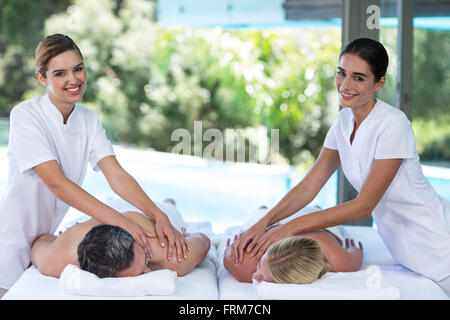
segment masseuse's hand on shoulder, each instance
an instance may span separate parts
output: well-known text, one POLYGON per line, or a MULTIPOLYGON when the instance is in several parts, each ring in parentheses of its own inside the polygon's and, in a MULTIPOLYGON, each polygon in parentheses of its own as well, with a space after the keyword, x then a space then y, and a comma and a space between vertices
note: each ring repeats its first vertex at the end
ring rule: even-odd
POLYGON ((155 221, 155 231, 158 238, 162 247, 167 247, 167 259, 171 260, 175 250, 177 261, 181 262, 182 258, 187 259, 187 254, 190 249, 189 243, 185 237, 176 229, 174 228, 165 214, 161 214, 155 221))
POLYGON ((155 221, 155 232, 162 247, 167 247, 168 251, 167 259, 171 260, 175 250, 179 262, 183 256, 187 260, 187 251, 189 251, 189 244, 179 231, 174 228, 165 214, 156 207, 156 206, 141 188, 138 183, 129 173, 124 170, 118 161, 115 156, 107 156, 100 160, 98 164, 109 184, 115 193, 125 200, 141 210, 148 216, 155 221))
POLYGON ((155 236, 144 230, 137 224, 98 200, 69 179, 67 178, 56 160, 51 160, 33 167, 34 172, 38 175, 52 192, 60 199, 76 209, 89 215, 100 222, 119 226, 127 230, 144 249, 149 256, 151 256, 151 248, 147 239, 155 236))
POLYGON ((157 236, 144 230, 143 228, 133 221, 121 215, 121 216, 125 218, 121 224, 119 226, 128 231, 141 247, 145 250, 146 254, 150 257, 152 257, 152 252, 151 247, 148 240, 150 238, 154 238, 157 236))
POLYGON ((292 231, 289 224, 284 224, 282 225, 278 225, 266 230, 266 231, 258 240, 253 247, 248 250, 251 256, 257 261, 259 261, 266 251, 270 245, 280 240, 288 237, 292 235, 292 231))
POLYGON ((256 244, 258 240, 264 233, 267 227, 266 223, 262 220, 260 220, 251 227, 245 231, 240 234, 235 240, 231 246, 232 257, 234 258, 235 263, 242 262, 243 258, 244 250, 248 252, 253 249, 256 244))
MULTIPOLYGON (((300 209, 312 201, 323 186, 339 165, 340 161, 338 152, 334 150, 323 148, 320 153, 315 163, 303 180, 288 193, 275 207, 277 213, 270 219, 274 221, 279 221, 300 209)), ((267 222, 269 213, 250 228, 241 234, 237 240, 232 245, 232 250, 233 256, 237 262, 242 260, 244 249, 252 255, 257 258, 261 257, 269 246, 273 243, 288 236, 296 234, 289 223, 288 223, 277 229, 265 230, 273 223, 267 222)))

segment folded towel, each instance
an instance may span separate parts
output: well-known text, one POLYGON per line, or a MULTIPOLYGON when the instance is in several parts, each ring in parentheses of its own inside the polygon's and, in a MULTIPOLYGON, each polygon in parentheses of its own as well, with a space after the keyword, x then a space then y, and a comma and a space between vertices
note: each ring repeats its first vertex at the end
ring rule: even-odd
POLYGON ((370 266, 368 269, 355 272, 346 272, 334 273, 330 272, 326 274, 320 279, 310 284, 281 284, 265 282, 258 283, 254 280, 254 285, 259 295, 264 299, 306 300, 393 300, 400 299, 400 293, 398 288, 391 286, 383 276, 381 270, 376 266, 370 266))
POLYGON ((177 276, 176 272, 167 269, 154 271, 135 277, 100 278, 89 272, 85 271, 74 265, 70 264, 66 266, 61 275, 58 283, 58 287, 63 288, 67 294, 93 296, 112 297, 124 297, 154 295, 173 295, 175 292, 175 280, 177 276))

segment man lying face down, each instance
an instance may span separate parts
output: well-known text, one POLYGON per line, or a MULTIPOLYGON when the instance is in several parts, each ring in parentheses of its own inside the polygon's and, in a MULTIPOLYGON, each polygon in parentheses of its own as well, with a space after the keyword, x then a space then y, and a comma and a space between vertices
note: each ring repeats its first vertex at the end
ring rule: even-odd
MULTIPOLYGON (((93 219, 84 222, 77 224, 68 229, 57 237, 49 234, 42 235, 34 241, 31 253, 32 262, 42 274, 59 278, 65 267, 69 264, 73 264, 102 278, 109 277, 121 277, 138 276, 155 270, 166 269, 176 271, 178 276, 183 276, 188 273, 205 258, 210 246, 210 239, 202 233, 184 234, 190 245, 187 258, 180 261, 175 259, 167 260, 167 247, 161 247, 157 238, 148 238, 152 249, 152 257, 148 256, 145 251, 126 230, 121 227, 103 224, 93 219)), ((155 234, 154 221, 138 212, 129 211, 122 214, 134 221, 149 233, 155 234)))
MULTIPOLYGON (((346 239, 344 249, 340 239, 326 229, 305 233, 279 240, 270 246, 258 261, 245 251, 242 262, 237 262, 234 256, 228 239, 223 261, 225 268, 240 282, 250 282, 254 279, 259 282, 264 281, 268 282, 306 284, 311 283, 323 276, 327 271, 338 272, 349 272, 359 270, 362 264, 362 244, 359 242, 359 248, 355 247, 353 239, 346 239)), ((269 232, 280 227, 280 225, 274 225, 265 230, 269 232)))

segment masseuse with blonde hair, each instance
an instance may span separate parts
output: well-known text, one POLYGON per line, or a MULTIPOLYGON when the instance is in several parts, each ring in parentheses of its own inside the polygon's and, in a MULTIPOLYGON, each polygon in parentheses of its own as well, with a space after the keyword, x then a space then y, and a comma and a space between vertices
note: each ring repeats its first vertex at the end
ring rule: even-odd
POLYGON ((375 93, 383 87, 388 63, 388 55, 383 45, 374 40, 362 38, 349 42, 340 55, 335 80, 340 103, 343 108, 329 130, 322 149, 314 165, 301 182, 297 185, 263 217, 241 235, 232 245, 234 260, 242 260, 244 249, 259 260, 270 245, 281 239, 301 233, 343 224, 372 215, 377 226, 378 232, 394 259, 407 268, 433 280, 450 296, 450 203, 438 195, 423 175, 416 149, 413 131, 409 121, 403 112, 376 98, 375 93), (340 164, 346 177, 359 193, 355 199, 327 209, 296 218, 278 228, 265 232, 267 227, 303 208, 312 201, 340 164))
POLYGON ((188 243, 181 233, 173 227, 168 218, 152 201, 145 193, 134 178, 123 169, 115 157, 113 149, 99 120, 96 112, 78 104, 86 90, 87 76, 82 54, 76 44, 67 35, 55 34, 47 37, 40 42, 36 50, 36 77, 48 90, 47 94, 23 102, 13 108, 10 115, 10 132, 8 149, 9 171, 8 183, 2 197, 0 205, 0 288, 9 289, 30 264, 30 253, 32 242, 41 235, 54 232, 71 205, 102 223, 119 226, 128 231, 151 257, 151 249, 147 238, 156 236, 147 232, 135 222, 98 200, 81 188, 89 162, 96 172, 101 170, 113 191, 122 198, 139 209, 155 221, 155 232, 162 246, 167 247, 167 258, 171 260, 175 250, 177 260, 187 259, 188 243))

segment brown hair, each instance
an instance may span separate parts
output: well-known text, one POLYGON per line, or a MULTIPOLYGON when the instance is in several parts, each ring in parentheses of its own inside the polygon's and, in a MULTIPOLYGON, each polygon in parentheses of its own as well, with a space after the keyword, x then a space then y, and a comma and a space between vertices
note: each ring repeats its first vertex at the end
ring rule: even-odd
POLYGON ((307 284, 311 283, 320 278, 326 273, 331 270, 326 258, 323 254, 317 241, 299 236, 293 236, 278 241, 270 246, 267 252, 267 259, 271 276, 276 283, 286 283, 307 284))
POLYGON ((40 41, 35 51, 36 71, 41 73, 44 78, 46 77, 46 73, 48 64, 51 59, 56 56, 66 51, 75 50, 80 56, 83 60, 83 57, 80 50, 73 40, 69 36, 61 34, 52 34, 40 41))

